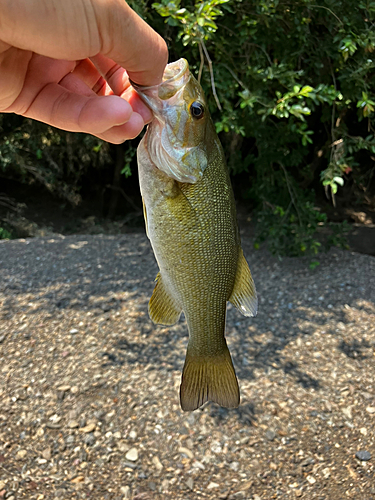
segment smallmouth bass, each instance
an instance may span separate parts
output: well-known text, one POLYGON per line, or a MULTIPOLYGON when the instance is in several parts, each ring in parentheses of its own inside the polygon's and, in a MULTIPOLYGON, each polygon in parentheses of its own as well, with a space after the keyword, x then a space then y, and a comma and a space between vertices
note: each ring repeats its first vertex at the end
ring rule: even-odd
POLYGON ((238 407, 240 399, 238 382, 225 338, 226 305, 229 300, 244 316, 255 316, 257 311, 257 296, 251 273, 242 251, 236 217, 235 202, 223 150, 213 124, 202 88, 191 74, 186 60, 182 59, 167 65, 161 85, 149 87, 133 86, 143 100, 153 111, 154 119, 149 125, 137 151, 140 187, 143 200, 146 229, 160 270, 156 278, 156 285, 149 303, 149 316, 155 324, 171 325, 176 324, 183 310, 188 324, 189 338, 180 391, 181 408, 186 411, 196 410, 208 400, 229 408, 238 407))

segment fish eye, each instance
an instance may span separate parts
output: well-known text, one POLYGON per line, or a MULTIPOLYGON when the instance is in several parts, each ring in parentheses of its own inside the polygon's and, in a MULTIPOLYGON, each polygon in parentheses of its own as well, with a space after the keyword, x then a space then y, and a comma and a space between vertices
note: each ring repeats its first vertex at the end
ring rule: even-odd
POLYGON ((196 101, 191 104, 190 109, 191 114, 193 117, 194 118, 199 119, 203 117, 204 113, 204 107, 200 102, 196 101))

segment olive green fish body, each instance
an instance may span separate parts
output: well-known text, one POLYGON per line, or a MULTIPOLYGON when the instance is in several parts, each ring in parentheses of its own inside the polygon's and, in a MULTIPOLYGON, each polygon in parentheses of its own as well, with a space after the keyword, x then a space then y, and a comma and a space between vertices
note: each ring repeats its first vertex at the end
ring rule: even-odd
MULTIPOLYGON (((184 168, 182 159, 175 177, 195 175, 195 182, 181 182, 156 166, 153 153, 156 146, 151 142, 160 136, 160 123, 151 123, 138 149, 139 180, 145 209, 146 228, 160 271, 149 306, 150 317, 156 323, 170 325, 175 323, 183 310, 187 321, 189 332, 189 340, 180 393, 183 410, 194 410, 210 399, 226 407, 236 407, 239 403, 239 389, 233 366, 224 336, 225 328, 226 304, 230 299, 245 315, 254 315, 256 311, 256 296, 254 284, 242 252, 236 219, 235 203, 223 151, 210 117, 206 116, 204 126, 200 125, 200 137, 203 137, 204 167, 201 174, 192 161, 194 171, 184 168)), ((193 160, 201 158, 202 152, 192 151, 191 156, 193 160)), ((194 89, 198 85, 194 80, 194 89)))

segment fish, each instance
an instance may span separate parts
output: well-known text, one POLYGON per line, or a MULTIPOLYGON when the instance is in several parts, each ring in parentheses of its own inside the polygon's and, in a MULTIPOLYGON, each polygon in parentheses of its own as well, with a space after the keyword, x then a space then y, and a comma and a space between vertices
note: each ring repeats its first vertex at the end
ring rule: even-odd
POLYGON ((180 388, 180 403, 183 411, 194 411, 210 400, 226 408, 237 408, 240 402, 239 385, 225 337, 226 310, 228 300, 245 316, 255 316, 257 312, 257 295, 251 272, 243 254, 237 222, 235 202, 223 149, 215 129, 202 88, 190 71, 188 62, 183 58, 167 65, 161 83, 155 86, 143 87, 131 82, 140 97, 152 111, 153 117, 137 149, 139 180, 143 203, 146 231, 159 267, 155 287, 148 305, 149 316, 154 323, 169 326, 177 323, 183 311, 188 327, 189 337, 180 388))

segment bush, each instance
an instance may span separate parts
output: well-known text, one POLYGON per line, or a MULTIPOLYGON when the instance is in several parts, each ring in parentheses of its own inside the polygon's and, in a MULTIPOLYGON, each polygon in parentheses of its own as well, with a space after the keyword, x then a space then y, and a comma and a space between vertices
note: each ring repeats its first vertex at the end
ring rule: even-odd
MULTIPOLYGON (((372 77, 374 69, 375 33, 372 28, 375 15, 375 2, 359 2, 354 6, 350 0, 325 0, 318 3, 311 0, 261 0, 254 2, 243 0, 215 0, 193 1, 165 0, 155 3, 130 1, 131 6, 168 41, 171 61, 185 56, 205 89, 212 115, 228 158, 228 163, 235 185, 250 210, 255 210, 258 225, 256 245, 265 240, 273 253, 293 255, 315 253, 325 247, 317 235, 319 229, 328 225, 327 217, 320 208, 324 191, 332 203, 374 204, 375 189, 374 172, 375 141, 372 121, 375 111, 375 84, 372 77)), ((77 204, 82 183, 92 169, 107 168, 113 161, 110 146, 91 137, 64 133, 34 122, 4 115, 0 124, 3 137, 0 143, 0 171, 28 182, 36 180, 58 194, 77 204)), ((123 169, 129 176, 133 152, 134 145, 123 156, 123 169)), ((331 242, 337 243, 341 238, 333 237, 331 242)))
POLYGON ((316 237, 318 227, 327 225, 327 218, 316 206, 316 193, 320 194, 319 179, 334 204, 341 188, 346 184, 350 189, 351 202, 365 204, 375 193, 373 158, 375 143, 372 122, 375 110, 375 96, 373 79, 375 35, 372 29, 375 13, 375 2, 359 2, 354 10, 351 1, 327 0, 318 5, 310 0, 291 1, 265 0, 254 2, 235 0, 208 0, 201 2, 186 2, 163 0, 161 3, 143 3, 143 15, 161 31, 160 20, 155 19, 154 10, 165 20, 164 36, 170 41, 172 58, 184 56, 190 61, 197 74, 202 74, 202 83, 208 96, 213 117, 226 149, 232 174, 246 176, 246 187, 242 193, 244 198, 251 201, 258 214, 258 242, 266 240, 274 253, 293 254, 317 253, 321 246, 316 237), (217 99, 221 103, 222 111, 218 109, 217 99))

